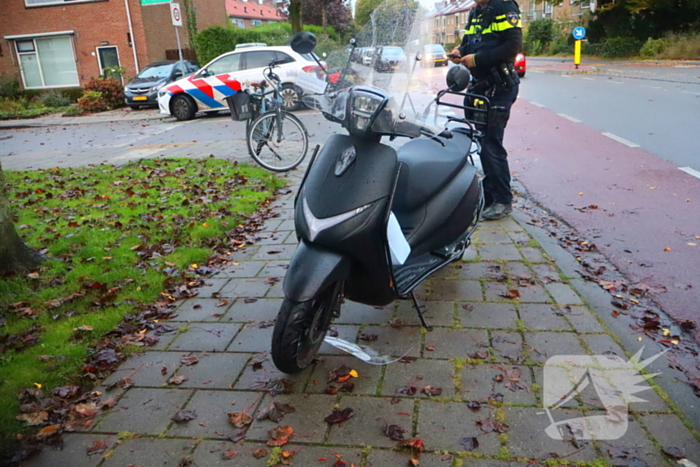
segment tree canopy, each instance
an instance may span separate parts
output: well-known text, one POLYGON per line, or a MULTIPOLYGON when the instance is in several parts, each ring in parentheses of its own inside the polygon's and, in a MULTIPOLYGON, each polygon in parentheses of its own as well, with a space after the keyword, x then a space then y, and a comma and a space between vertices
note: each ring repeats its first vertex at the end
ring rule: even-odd
POLYGON ((352 12, 344 0, 302 0, 302 18, 305 25, 329 26, 333 27, 340 32, 344 32, 352 21, 352 12))

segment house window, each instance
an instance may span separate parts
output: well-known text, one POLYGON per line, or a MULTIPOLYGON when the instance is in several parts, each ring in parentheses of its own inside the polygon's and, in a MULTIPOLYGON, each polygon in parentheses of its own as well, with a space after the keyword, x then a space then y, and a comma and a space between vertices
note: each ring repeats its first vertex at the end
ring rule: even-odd
POLYGON ((245 28, 245 23, 243 19, 232 19, 232 23, 237 27, 243 29, 245 28))
POLYGON ((581 9, 590 9, 590 0, 582 0, 581 4, 580 5, 581 9))
POLYGON ((545 3, 544 8, 544 13, 547 14, 552 14, 553 10, 553 5, 550 3, 545 3))
POLYGON ((261 20, 253 19, 251 22, 253 26, 258 26, 262 25, 262 21, 261 20))
POLYGON ((69 3, 77 3, 95 1, 101 1, 99 0, 25 0, 25 5, 28 7, 40 6, 49 5, 55 5, 69 3))
POLYGON ((16 40, 15 42, 25 89, 78 86, 79 82, 72 43, 70 36, 57 36, 53 37, 16 40))

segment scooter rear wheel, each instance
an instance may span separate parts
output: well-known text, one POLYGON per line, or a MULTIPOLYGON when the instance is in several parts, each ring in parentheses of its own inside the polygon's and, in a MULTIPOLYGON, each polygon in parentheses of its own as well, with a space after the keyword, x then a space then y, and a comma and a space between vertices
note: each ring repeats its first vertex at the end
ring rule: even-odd
POLYGON ((297 373, 307 367, 314 359, 324 339, 332 318, 334 305, 338 299, 338 290, 337 285, 332 285, 325 290, 316 298, 298 303, 285 298, 278 314, 272 338, 272 346, 271 353, 274 364, 280 371, 290 374, 297 373))

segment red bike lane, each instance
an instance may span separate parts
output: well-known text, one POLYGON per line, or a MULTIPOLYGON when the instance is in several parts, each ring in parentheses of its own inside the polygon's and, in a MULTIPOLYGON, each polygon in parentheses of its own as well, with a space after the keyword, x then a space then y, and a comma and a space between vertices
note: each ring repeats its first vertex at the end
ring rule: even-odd
POLYGON ((512 172, 523 184, 536 202, 573 227, 593 244, 621 271, 631 280, 655 287, 664 287, 667 291, 653 293, 653 297, 667 313, 677 320, 690 319, 696 323, 695 338, 700 337, 700 209, 700 180, 680 170, 676 166, 638 148, 631 148, 579 123, 569 121, 549 110, 537 107, 520 99, 513 107, 505 142, 512 172))

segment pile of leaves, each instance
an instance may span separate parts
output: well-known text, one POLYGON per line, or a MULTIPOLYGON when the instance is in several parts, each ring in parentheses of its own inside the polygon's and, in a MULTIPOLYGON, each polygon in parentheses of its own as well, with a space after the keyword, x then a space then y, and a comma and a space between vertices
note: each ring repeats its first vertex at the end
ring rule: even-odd
MULTIPOLYGON (((195 296, 204 279, 229 261, 230 252, 254 242, 266 218, 277 216, 267 207, 275 194, 280 192, 283 182, 262 170, 213 158, 202 159, 144 160, 121 166, 104 165, 25 172, 6 172, 12 209, 17 214, 16 227, 26 243, 48 257, 41 267, 24 277, 11 277, 0 281, 0 422, 0 446, 5 446, 24 430, 28 418, 39 429, 58 424, 57 434, 74 426, 69 404, 99 402, 82 398, 93 382, 103 379, 123 360, 125 350, 153 346, 162 334, 176 330, 162 321, 172 316, 175 301, 195 296), (63 387, 68 383, 81 389, 74 397, 54 402, 53 389, 63 387), (28 402, 26 388, 39 389, 43 392, 28 402), (26 416, 16 421, 20 409, 26 416)), ((25 437, 25 455, 36 441, 46 441, 38 435, 25 437)))

